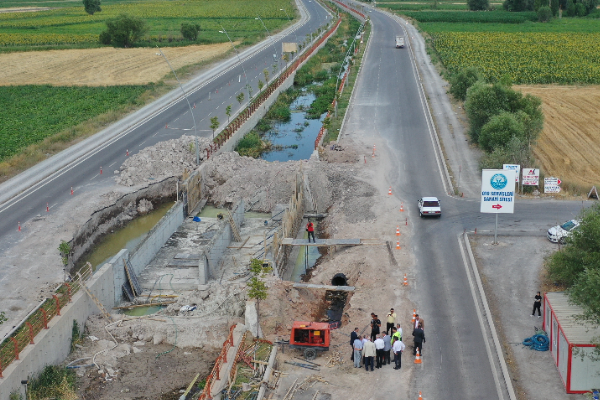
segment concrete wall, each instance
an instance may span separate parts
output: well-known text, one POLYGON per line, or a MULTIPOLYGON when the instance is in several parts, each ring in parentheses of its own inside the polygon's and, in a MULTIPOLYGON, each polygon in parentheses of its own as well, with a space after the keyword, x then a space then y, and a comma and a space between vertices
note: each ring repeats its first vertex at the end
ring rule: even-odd
MULTIPOLYGON (((229 223, 222 224, 222 229, 215 235, 207 246, 209 250, 206 256, 209 265, 206 267, 207 273, 205 277, 207 282, 210 278, 215 279, 219 271, 218 269, 219 263, 228 247, 233 240, 233 233, 229 223)), ((238 228, 244 223, 244 203, 242 199, 233 209, 232 214, 233 218, 238 228)))
MULTIPOLYGON (((9 398, 11 392, 15 391, 23 393, 23 388, 20 382, 33 376, 37 376, 45 366, 62 363, 70 352, 73 319, 77 321, 80 327, 83 327, 88 317, 92 314, 99 314, 98 308, 85 292, 81 290, 73 296, 72 302, 61 309, 61 316, 54 317, 48 324, 48 330, 43 330, 34 338, 35 344, 27 346, 20 354, 20 360, 12 362, 3 372, 4 379, 0 379, 0 399, 5 400, 9 398)), ((95 273, 87 283, 89 289, 104 305, 108 310, 115 306, 115 297, 113 279, 113 265, 107 263, 95 273)))

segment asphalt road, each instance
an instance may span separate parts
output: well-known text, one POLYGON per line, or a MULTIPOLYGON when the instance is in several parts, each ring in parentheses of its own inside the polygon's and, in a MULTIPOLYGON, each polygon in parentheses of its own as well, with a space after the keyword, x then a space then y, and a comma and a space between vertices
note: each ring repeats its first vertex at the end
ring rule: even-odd
MULTIPOLYGON (((89 189, 113 183, 114 173, 126 159, 127 150, 132 155, 147 147, 166 140, 194 134, 194 117, 199 137, 209 137, 213 135, 210 125, 210 117, 217 116, 223 128, 227 121, 225 110, 228 105, 232 105, 232 115, 245 106, 249 98, 246 84, 252 85, 252 94, 258 93, 258 80, 266 81, 263 71, 267 67, 271 80, 274 74, 286 66, 281 59, 281 42, 302 42, 312 34, 316 37, 316 30, 332 21, 332 16, 317 2, 310 0, 301 0, 308 15, 308 21, 284 37, 282 34, 270 36, 262 50, 248 54, 241 53, 241 64, 236 56, 232 57, 229 69, 224 61, 220 66, 224 71, 213 77, 194 82, 195 86, 187 90, 190 103, 194 106, 192 118, 187 102, 182 98, 171 103, 172 94, 159 100, 157 111, 150 113, 141 110, 126 123, 120 122, 114 124, 106 133, 111 139, 104 141, 96 136, 90 139, 89 150, 77 156, 66 166, 39 182, 33 177, 23 175, 0 187, 0 192, 9 190, 11 185, 28 180, 32 184, 20 194, 0 204, 0 251, 4 251, 19 239, 18 222, 26 229, 25 222, 39 214, 45 214, 47 205, 51 209, 71 197, 71 188, 74 192, 73 196, 85 196, 89 189), (243 90, 246 100, 240 105, 235 96, 243 90)), ((179 97, 182 92, 178 88, 174 94, 179 97)), ((167 48, 162 51, 168 56, 169 52, 167 48)))
MULTIPOLYGON (((383 13, 374 10, 369 13, 373 23, 373 35, 355 91, 354 102, 347 124, 348 135, 371 135, 384 142, 392 160, 386 178, 393 190, 404 202, 413 224, 412 252, 415 256, 416 288, 412 297, 426 323, 426 342, 424 346, 424 362, 417 370, 409 393, 417 393, 421 389, 428 398, 477 399, 509 398, 502 376, 493 374, 494 367, 499 372, 497 361, 488 357, 484 337, 491 335, 481 329, 457 237, 463 230, 494 231, 495 215, 479 213, 479 199, 469 200, 449 196, 440 167, 441 163, 428 116, 427 106, 408 48, 398 50, 394 46, 395 35, 405 34, 397 21, 383 13), (441 199, 443 215, 440 219, 422 219, 418 217, 417 200, 422 196, 436 196, 441 199), (500 386, 496 386, 496 378, 501 382, 500 386)), ((581 202, 561 202, 549 200, 517 200, 514 215, 500 215, 498 229, 503 234, 526 235, 544 235, 549 224, 573 218, 582 208, 581 202)), ((405 329, 410 337, 410 329, 405 329)))

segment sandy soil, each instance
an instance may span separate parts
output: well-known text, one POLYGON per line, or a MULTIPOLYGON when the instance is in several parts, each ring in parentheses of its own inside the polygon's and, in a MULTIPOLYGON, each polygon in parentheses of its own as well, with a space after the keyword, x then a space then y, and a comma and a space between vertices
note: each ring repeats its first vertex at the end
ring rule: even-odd
MULTIPOLYGON (((34 52, 23 52, 0 54, 0 85, 50 84, 63 86, 80 85, 94 86, 115 85, 137 85, 158 81, 170 72, 169 66, 161 56, 157 56, 156 48, 137 48, 131 49, 100 48, 92 49, 55 50, 34 52)), ((174 69, 208 60, 223 54, 231 48, 230 43, 166 48, 162 50, 174 69)))
POLYGON ((533 149, 534 155, 548 176, 555 176, 562 180, 584 186, 589 189, 593 185, 600 185, 600 179, 600 124, 600 86, 515 86, 524 93, 536 95, 542 99, 542 106, 545 118, 544 127, 537 144, 533 149))

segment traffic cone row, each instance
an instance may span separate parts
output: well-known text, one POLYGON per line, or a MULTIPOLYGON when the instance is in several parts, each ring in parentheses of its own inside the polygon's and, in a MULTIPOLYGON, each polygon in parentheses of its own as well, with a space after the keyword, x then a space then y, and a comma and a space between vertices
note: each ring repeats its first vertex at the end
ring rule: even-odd
POLYGON ((404 286, 408 286, 407 274, 405 272, 404 276, 404 280, 403 284, 404 286))
POLYGON ((399 250, 401 249, 399 239, 396 244, 396 249, 399 250))
POLYGON ((397 226, 396 232, 396 236, 400 236, 401 234, 400 233, 399 226, 397 226))

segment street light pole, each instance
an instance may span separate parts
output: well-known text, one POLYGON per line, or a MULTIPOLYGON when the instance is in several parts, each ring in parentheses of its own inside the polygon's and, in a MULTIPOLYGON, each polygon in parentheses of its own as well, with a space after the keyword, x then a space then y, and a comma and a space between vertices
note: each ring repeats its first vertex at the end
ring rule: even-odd
POLYGON ((169 66, 175 77, 183 93, 189 107, 189 109, 193 119, 195 136, 196 160, 196 164, 199 165, 199 146, 197 130, 196 123, 194 115, 193 110, 190 103, 186 93, 181 83, 169 61, 160 48, 157 46, 160 53, 157 53, 157 55, 161 55, 165 60, 169 66))
POLYGON ((275 46, 275 42, 266 26, 260 16, 258 16, 254 19, 259 20, 260 20, 263 26, 272 42, 272 44, 275 54, 274 54, 277 60, 277 67, 279 70, 279 58, 276 47, 275 46))
MULTIPOLYGON (((281 8, 283 9, 280 9, 280 11, 284 11, 284 12, 286 15, 289 21, 291 22, 292 20, 285 9, 281 8)), ((296 33, 296 30, 294 30, 294 34, 296 38, 296 42, 298 45, 299 41, 296 33)))
POLYGON ((246 83, 247 85, 248 83, 245 68, 241 60, 239 53, 232 40, 223 26, 222 24, 221 26, 222 30, 218 32, 220 33, 224 33, 227 37, 236 53, 238 61, 243 70, 246 83))

